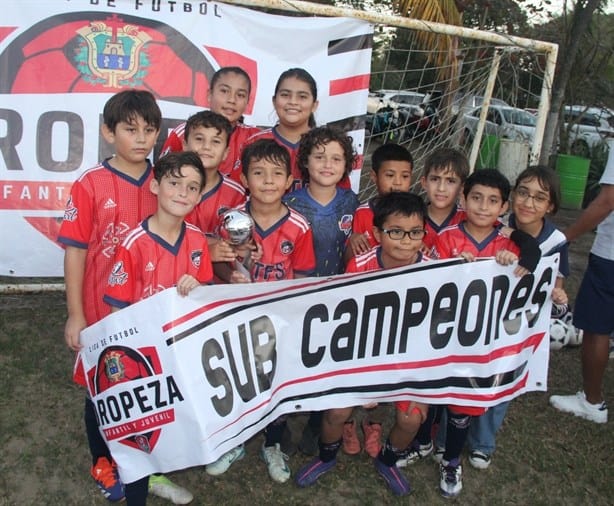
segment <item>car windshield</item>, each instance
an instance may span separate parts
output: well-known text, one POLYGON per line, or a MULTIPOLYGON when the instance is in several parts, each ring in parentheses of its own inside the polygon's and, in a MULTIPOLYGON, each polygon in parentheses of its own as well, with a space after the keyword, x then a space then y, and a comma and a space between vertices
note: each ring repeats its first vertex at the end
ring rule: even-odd
POLYGON ((535 127, 537 118, 533 115, 523 110, 517 109, 502 109, 501 111, 507 123, 509 123, 521 126, 528 126, 535 127))

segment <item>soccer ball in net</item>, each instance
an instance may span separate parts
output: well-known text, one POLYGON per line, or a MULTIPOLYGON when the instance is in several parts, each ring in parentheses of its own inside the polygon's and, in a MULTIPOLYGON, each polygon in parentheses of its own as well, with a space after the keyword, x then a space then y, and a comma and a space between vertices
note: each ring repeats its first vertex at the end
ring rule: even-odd
POLYGON ((573 332, 573 327, 569 325, 561 319, 551 320, 550 327, 550 350, 560 350, 569 343, 570 337, 570 328, 573 332))

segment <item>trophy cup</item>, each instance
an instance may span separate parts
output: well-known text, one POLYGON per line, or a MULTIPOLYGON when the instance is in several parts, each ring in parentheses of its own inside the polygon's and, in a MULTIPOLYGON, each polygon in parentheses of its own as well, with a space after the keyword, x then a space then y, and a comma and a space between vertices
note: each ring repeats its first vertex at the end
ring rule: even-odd
MULTIPOLYGON (((252 240, 252 233, 254 226, 254 222, 250 215, 242 210, 232 209, 223 213, 220 218, 219 234, 221 238, 227 241, 231 246, 235 247, 244 246, 252 240)), ((251 270, 253 263, 251 256, 251 248, 241 261, 235 259, 235 269, 239 271, 251 280, 251 270)))

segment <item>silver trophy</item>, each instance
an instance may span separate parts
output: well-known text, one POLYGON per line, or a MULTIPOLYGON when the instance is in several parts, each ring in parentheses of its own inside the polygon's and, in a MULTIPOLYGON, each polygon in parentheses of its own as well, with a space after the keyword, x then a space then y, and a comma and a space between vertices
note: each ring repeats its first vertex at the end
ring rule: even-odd
MULTIPOLYGON (((255 225, 251 216, 246 212, 234 208, 223 213, 220 218, 219 234, 221 238, 228 242, 231 246, 235 247, 243 246, 252 241, 252 233, 255 225)), ((241 261, 235 260, 235 268, 244 274, 251 280, 251 271, 253 264, 251 256, 251 247, 241 261)))

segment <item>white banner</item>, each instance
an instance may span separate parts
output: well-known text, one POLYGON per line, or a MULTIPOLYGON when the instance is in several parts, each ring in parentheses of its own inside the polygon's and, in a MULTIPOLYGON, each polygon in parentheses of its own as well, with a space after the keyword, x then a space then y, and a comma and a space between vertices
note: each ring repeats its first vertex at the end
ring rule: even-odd
POLYGON ((491 406, 529 391, 546 389, 549 346, 550 295, 556 278, 558 258, 544 258, 533 275, 515 278, 510 267, 501 267, 491 259, 462 265, 459 260, 423 263, 399 269, 340 276, 327 280, 317 278, 246 285, 219 285, 197 288, 188 297, 180 298, 172 288, 111 315, 82 333, 83 357, 89 388, 105 435, 125 481, 130 482, 153 472, 163 472, 208 463, 252 436, 283 414, 398 400, 418 400, 426 403, 491 406))
MULTIPOLYGON (((29 0, 5 0, 0 23, 0 222, 5 246, 0 250, 0 276, 61 276, 63 251, 55 241, 71 183, 86 169, 113 153, 99 135, 102 109, 109 96, 126 87, 146 88, 156 94, 165 120, 155 153, 160 149, 169 131, 190 115, 207 106, 208 79, 222 66, 237 65, 248 71, 253 84, 251 103, 245 115, 245 123, 269 127, 277 121, 271 100, 278 76, 290 67, 305 67, 317 80, 320 105, 315 117, 318 124, 337 123, 353 136, 358 152, 362 152, 365 131, 357 128, 357 118, 365 113, 369 82, 372 26, 363 21, 341 18, 294 17, 278 16, 213 2, 148 2, 137 0, 75 0, 69 1, 29 0)), ((352 180, 357 189, 358 170, 352 180)))

